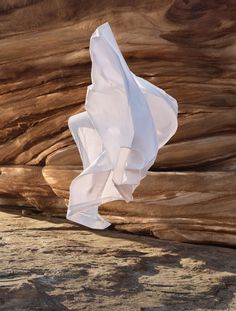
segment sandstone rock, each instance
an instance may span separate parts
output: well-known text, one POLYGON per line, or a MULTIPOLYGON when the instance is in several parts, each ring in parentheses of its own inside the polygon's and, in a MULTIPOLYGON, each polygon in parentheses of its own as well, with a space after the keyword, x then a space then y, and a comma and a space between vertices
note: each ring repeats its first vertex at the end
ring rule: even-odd
MULTIPOLYGON (((201 172, 189 171, 187 172, 149 172, 148 175, 134 192, 134 201, 127 203, 121 200, 103 204, 99 209, 100 213, 118 229, 142 233, 148 233, 163 239, 171 239, 186 242, 215 243, 232 245, 236 245, 236 211, 235 207, 236 195, 236 180, 234 172, 201 172)), ((69 192, 68 190, 71 180, 77 176, 82 171, 60 166, 45 166, 43 169, 43 176, 58 197, 63 197, 68 200, 69 192)))
POLYGON ((235 24, 236 6, 235 1, 181 1, 140 0, 100 1, 29 0, 19 1, 4 0, 0 4, 0 170, 0 206, 33 208, 54 215, 65 216, 69 185, 73 177, 81 171, 82 163, 67 124, 69 117, 84 110, 84 103, 87 87, 90 83, 91 66, 88 47, 90 35, 100 23, 108 21, 130 68, 134 73, 161 87, 179 101, 179 126, 176 133, 160 151, 148 177, 137 190, 134 202, 128 205, 123 202, 113 202, 100 208, 101 213, 112 221, 114 227, 120 230, 149 233, 161 238, 168 238, 197 243, 222 243, 235 246, 236 211, 235 186, 236 175, 235 68, 235 24))
POLYGON ((45 180, 42 175, 42 168, 35 166, 24 166, 21 165, 17 166, 0 166, 0 187, 1 205, 6 206, 17 206, 15 205, 33 207, 40 211, 42 209, 52 213, 55 208, 59 209, 64 209, 65 205, 64 200, 56 196, 50 187, 45 180))
POLYGON ((193 310, 202 311, 223 310, 234 311, 236 307, 236 264, 235 260, 236 250, 222 247, 184 244, 172 241, 163 241, 150 237, 144 237, 110 230, 100 231, 76 226, 67 222, 58 221, 55 217, 50 223, 39 217, 35 218, 22 217, 18 215, 0 213, 1 221, 0 286, 0 311, 59 310, 87 310, 120 311, 127 310, 131 311, 144 310, 180 311, 193 310))

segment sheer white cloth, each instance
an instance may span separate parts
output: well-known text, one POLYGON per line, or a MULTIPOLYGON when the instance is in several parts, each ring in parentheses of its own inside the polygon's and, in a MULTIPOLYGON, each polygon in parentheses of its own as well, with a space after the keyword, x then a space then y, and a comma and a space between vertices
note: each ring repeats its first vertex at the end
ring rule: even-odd
POLYGON ((90 54, 92 62, 92 68, 91 72, 92 84, 88 85, 85 104, 86 111, 72 116, 68 120, 68 126, 79 151, 83 165, 83 172, 71 181, 67 215, 67 219, 91 228, 103 229, 112 224, 98 214, 98 206, 104 203, 115 200, 124 200, 128 203, 133 200, 133 192, 147 174, 148 169, 152 166, 157 156, 158 150, 173 136, 177 129, 178 104, 176 100, 160 88, 137 76, 130 71, 123 57, 108 23, 104 23, 95 30, 90 39, 90 54))

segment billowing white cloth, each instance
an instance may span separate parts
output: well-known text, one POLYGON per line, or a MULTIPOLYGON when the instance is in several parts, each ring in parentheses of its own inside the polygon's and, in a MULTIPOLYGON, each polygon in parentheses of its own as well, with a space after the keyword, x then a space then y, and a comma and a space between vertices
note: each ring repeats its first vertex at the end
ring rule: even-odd
POLYGON ((133 192, 147 174, 148 169, 152 166, 157 156, 158 150, 173 136, 177 129, 178 104, 176 100, 160 88, 137 76, 130 71, 123 57, 108 23, 103 23, 92 35, 90 41, 90 54, 92 62, 92 69, 91 73, 92 83, 87 89, 85 105, 86 111, 72 116, 68 120, 68 125, 80 153, 84 171, 71 181, 70 192, 67 214, 67 219, 91 228, 104 229, 111 224, 98 214, 98 206, 106 202, 116 200, 125 200, 128 204, 133 198, 133 192))

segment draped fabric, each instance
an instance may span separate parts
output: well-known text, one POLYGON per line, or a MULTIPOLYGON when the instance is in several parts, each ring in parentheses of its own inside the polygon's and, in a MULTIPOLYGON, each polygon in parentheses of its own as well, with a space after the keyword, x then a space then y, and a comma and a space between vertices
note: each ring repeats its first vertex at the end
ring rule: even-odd
POLYGON ((128 203, 133 200, 133 192, 147 174, 148 169, 153 165, 159 150, 173 136, 177 129, 178 102, 163 90, 131 72, 118 46, 111 29, 108 23, 104 23, 95 30, 90 39, 90 53, 92 64, 91 74, 92 84, 88 85, 85 104, 86 111, 72 116, 68 119, 68 125, 81 157, 83 168, 83 172, 71 181, 67 215, 67 219, 91 228, 104 229, 111 224, 98 213, 98 206, 104 203, 116 200, 123 200, 128 203))

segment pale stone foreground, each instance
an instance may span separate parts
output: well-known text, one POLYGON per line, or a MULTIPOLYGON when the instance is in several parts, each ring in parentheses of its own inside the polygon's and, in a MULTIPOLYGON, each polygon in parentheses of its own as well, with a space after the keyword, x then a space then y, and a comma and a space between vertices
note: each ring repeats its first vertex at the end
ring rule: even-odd
POLYGON ((182 311, 236 310, 236 250, 231 248, 165 241, 147 236, 142 236, 115 231, 108 229, 102 231, 89 229, 55 218, 48 220, 42 218, 24 217, 20 215, 0 212, 1 231, 0 309, 1 311, 70 310, 96 310, 135 311, 139 310, 182 311))

